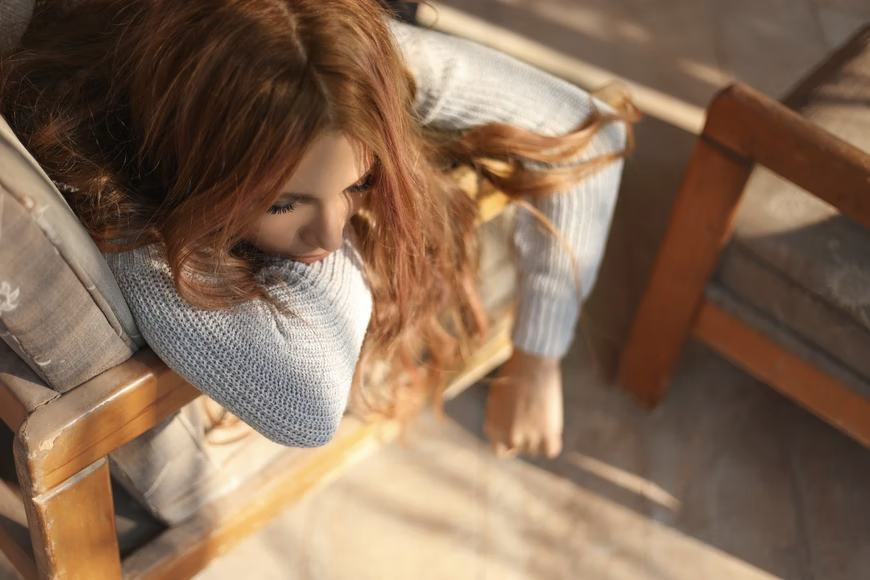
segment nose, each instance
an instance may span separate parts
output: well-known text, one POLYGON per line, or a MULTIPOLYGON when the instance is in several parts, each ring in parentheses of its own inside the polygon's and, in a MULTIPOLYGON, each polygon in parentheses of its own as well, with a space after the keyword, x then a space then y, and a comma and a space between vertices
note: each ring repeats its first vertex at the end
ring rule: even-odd
POLYGON ((322 206, 315 228, 314 237, 321 249, 330 252, 334 252, 341 248, 343 241, 343 230, 346 224, 348 216, 347 202, 341 195, 337 200, 333 201, 327 205, 322 206))

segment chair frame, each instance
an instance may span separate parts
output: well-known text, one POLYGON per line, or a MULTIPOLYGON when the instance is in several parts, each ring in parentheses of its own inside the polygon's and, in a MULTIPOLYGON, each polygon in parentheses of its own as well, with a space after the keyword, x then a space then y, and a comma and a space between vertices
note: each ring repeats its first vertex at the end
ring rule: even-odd
MULTIPOLYGON (((854 392, 845 383, 789 351, 704 296, 720 254, 731 238, 732 227, 747 180, 755 163, 765 167, 830 204, 863 226, 870 228, 870 155, 839 139, 787 107, 739 83, 720 92, 709 107, 705 126, 695 146, 646 290, 630 330, 619 364, 617 381, 647 407, 654 407, 664 396, 683 347, 690 334, 763 381, 864 444, 870 447, 870 401, 854 392)), ((804 86, 813 86, 822 68, 806 80, 804 86)), ((844 56, 842 51, 823 66, 844 56)))
MULTIPOLYGON (((100 580, 179 580, 192 577, 215 558, 249 535, 257 531, 306 494, 336 478, 342 471, 399 435, 398 423, 385 420, 365 423, 347 414, 329 445, 314 449, 289 449, 235 491, 210 503, 189 520, 170 528, 122 560, 119 549, 107 455, 147 431, 202 394, 168 367, 147 347, 123 363, 34 409, 0 379, 0 417, 16 434, 13 447, 19 487, 16 491, 0 480, 0 549, 26 580, 65 579, 100 580), (15 533, 26 525, 30 535, 15 533), (3 525, 4 519, 13 522, 11 527, 3 525)), ((454 397, 509 359, 513 349, 510 336, 514 310, 509 304, 492 314, 487 340, 454 375, 443 395, 444 401, 454 397)), ((507 207, 508 197, 488 187, 479 190, 472 171, 460 169, 453 175, 461 187, 473 196, 480 192, 480 224, 493 219, 507 207)))
MULTIPOLYGON (((149 349, 141 350, 129 360, 30 412, 20 403, 2 406, 2 418, 16 433, 14 450, 20 488, 18 495, 0 481, 0 514, 30 528, 29 542, 0 525, 0 548, 26 580, 80 578, 86 580, 143 579, 156 580, 189 578, 246 536, 257 531, 308 492, 334 479, 341 471, 397 436, 398 424, 388 421, 366 423, 347 415, 330 445, 315 449, 289 449, 276 462, 238 490, 212 503, 190 520, 171 528, 121 561, 116 533, 107 455, 160 422, 201 394, 172 371, 149 349)), ((509 314, 494 322, 489 339, 451 382, 444 398, 451 398, 507 360, 511 352, 509 314)), ((0 393, 13 394, 1 380, 0 393)))

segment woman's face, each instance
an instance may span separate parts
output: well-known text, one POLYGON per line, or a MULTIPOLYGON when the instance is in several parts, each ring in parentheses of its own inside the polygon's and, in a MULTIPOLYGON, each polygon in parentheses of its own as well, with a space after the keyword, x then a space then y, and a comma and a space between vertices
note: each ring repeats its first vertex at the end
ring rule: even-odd
POLYGON ((303 157, 297 169, 267 213, 261 217, 253 235, 247 240, 265 252, 305 263, 311 263, 323 259, 340 248, 343 241, 343 229, 350 218, 359 208, 363 193, 371 188, 370 167, 364 167, 350 141, 340 133, 329 133, 317 139, 303 157))

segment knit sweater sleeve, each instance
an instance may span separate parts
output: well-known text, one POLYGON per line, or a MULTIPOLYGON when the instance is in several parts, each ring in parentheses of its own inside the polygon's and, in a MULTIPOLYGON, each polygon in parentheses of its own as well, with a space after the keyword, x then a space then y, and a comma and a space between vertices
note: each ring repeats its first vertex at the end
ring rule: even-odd
MULTIPOLYGON (((546 135, 562 135, 576 129, 593 111, 593 99, 578 87, 502 53, 468 40, 391 21, 392 32, 417 83, 416 110, 422 123, 452 129, 464 129, 489 123, 505 123, 546 135)), ((578 294, 574 263, 556 237, 538 227, 534 219, 525 211, 518 217, 515 233, 520 278, 517 320, 513 332, 514 345, 528 353, 556 357, 563 356, 572 342, 579 313, 580 298, 588 295, 594 283, 601 261, 616 201, 622 167, 622 160, 610 164, 568 191, 529 201, 547 217, 563 237, 576 259, 583 295, 578 294)), ((603 154, 621 151, 625 147, 626 131, 623 123, 615 121, 600 131, 577 161, 581 162, 603 154)), ((602 102, 594 101, 598 109, 609 110, 602 102)))
POLYGON ((157 245, 106 257, 146 341, 156 354, 181 376, 269 439, 288 446, 309 447, 325 444, 332 438, 345 409, 350 386, 371 311, 371 297, 355 252, 349 244, 325 260, 309 265, 282 260, 262 272, 275 281, 264 285, 279 307, 257 299, 228 310, 202 310, 189 305, 174 290, 170 269, 157 245))

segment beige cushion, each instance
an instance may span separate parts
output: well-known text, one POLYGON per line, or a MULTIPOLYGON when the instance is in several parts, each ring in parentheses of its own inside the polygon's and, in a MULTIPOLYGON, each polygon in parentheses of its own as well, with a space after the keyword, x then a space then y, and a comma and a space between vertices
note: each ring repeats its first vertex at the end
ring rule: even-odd
MULTIPOLYGON (((866 379, 870 380, 870 280, 870 231, 840 213, 833 207, 760 167, 751 176, 736 223, 734 240, 722 255, 715 281, 735 296, 866 379)), ((785 100, 787 104, 831 133, 870 153, 870 30, 869 26, 814 73, 785 100)))
POLYGON ((54 390, 64 392, 129 358, 143 343, 130 312, 112 275, 102 256, 55 187, 17 140, 8 125, 0 118, 0 337, 54 390))

